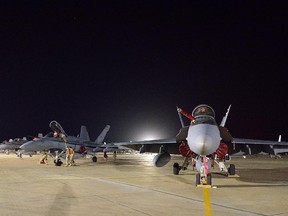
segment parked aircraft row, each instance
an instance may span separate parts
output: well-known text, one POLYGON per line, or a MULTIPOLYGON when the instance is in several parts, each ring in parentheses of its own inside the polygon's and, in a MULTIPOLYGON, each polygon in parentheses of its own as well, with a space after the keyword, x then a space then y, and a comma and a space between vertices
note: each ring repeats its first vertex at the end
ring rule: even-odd
POLYGON ((143 141, 116 142, 106 144, 103 142, 106 135, 110 128, 107 124, 103 130, 95 141, 91 141, 86 127, 82 125, 79 137, 75 137, 67 135, 59 123, 55 121, 50 122, 50 126, 52 132, 41 138, 37 138, 31 141, 23 143, 20 148, 25 151, 46 151, 60 153, 55 155, 55 165, 62 165, 57 163, 60 155, 64 155, 65 146, 67 145, 73 148, 75 152, 75 157, 79 157, 86 154, 92 155, 92 161, 97 162, 96 152, 114 152, 126 149, 131 149, 139 151, 140 153, 151 152, 158 153, 153 160, 154 166, 161 167, 167 164, 171 158, 170 154, 180 154, 184 157, 183 164, 174 163, 173 168, 173 174, 178 175, 181 170, 186 170, 190 163, 198 172, 196 175, 196 185, 204 184, 211 185, 212 181, 211 168, 218 164, 220 172, 229 175, 235 175, 236 169, 234 163, 226 167, 225 162, 230 161, 230 155, 237 154, 256 154, 263 152, 275 155, 279 153, 288 152, 288 142, 284 142, 280 140, 276 141, 235 138, 232 137, 225 125, 231 106, 230 105, 219 126, 216 122, 214 110, 210 105, 202 104, 192 110, 192 115, 180 108, 177 108, 182 127, 174 139, 166 139, 143 141), (190 125, 184 127, 182 115, 190 119, 190 125))

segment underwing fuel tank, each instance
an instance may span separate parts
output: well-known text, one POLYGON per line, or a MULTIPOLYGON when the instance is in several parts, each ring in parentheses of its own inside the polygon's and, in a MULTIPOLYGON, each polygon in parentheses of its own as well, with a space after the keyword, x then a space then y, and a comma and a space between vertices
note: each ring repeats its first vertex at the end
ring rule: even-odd
POLYGON ((162 152, 164 153, 160 153, 155 156, 153 160, 153 164, 157 167, 162 167, 168 163, 171 159, 171 157, 169 153, 167 152, 162 152))

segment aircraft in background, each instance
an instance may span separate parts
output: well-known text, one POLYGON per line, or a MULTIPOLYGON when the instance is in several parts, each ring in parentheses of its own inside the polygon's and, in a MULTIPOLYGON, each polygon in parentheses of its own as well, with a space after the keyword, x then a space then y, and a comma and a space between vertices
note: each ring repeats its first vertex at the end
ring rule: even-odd
POLYGON ((26 137, 21 138, 23 139, 19 138, 11 139, 8 141, 7 140, 3 141, 0 145, 0 150, 4 151, 7 154, 11 153, 10 152, 10 151, 14 151, 17 152, 20 148, 21 145, 28 141, 26 137))
MULTIPOLYGON (((20 151, 20 146, 29 141, 37 137, 30 136, 29 135, 27 139, 27 137, 11 139, 8 141, 3 141, 0 145, 0 150, 4 151, 4 153, 8 154, 12 151, 14 151, 17 155, 17 156, 21 157, 23 153, 28 154, 32 157, 31 152, 28 152, 20 151)), ((38 136, 39 137, 41 137, 43 135, 39 133, 38 136)))
POLYGON ((174 163, 173 168, 173 173, 178 175, 180 170, 186 170, 191 162, 193 167, 196 167, 198 172, 196 175, 196 185, 211 185, 212 183, 211 169, 216 163, 219 167, 220 171, 226 175, 235 175, 235 165, 231 163, 228 167, 223 163, 230 160, 230 156, 237 153, 246 154, 255 154, 263 152, 276 154, 280 152, 288 151, 288 142, 249 139, 233 138, 225 126, 226 121, 230 110, 231 104, 229 107, 219 126, 216 122, 214 109, 206 104, 201 104, 192 111, 192 115, 180 108, 177 109, 182 126, 175 139, 168 139, 144 141, 134 141, 117 143, 117 145, 122 145, 132 149, 137 150, 141 153, 150 152, 158 153, 153 160, 154 166, 161 167, 167 164, 171 158, 171 154, 181 154, 185 158, 181 167, 178 163, 174 163), (187 117, 191 122, 189 126, 184 126, 181 114, 187 117))
POLYGON ((118 151, 118 147, 117 147, 112 144, 110 145, 103 142, 106 135, 110 128, 107 124, 103 130, 94 142, 90 140, 89 134, 87 130, 86 126, 81 126, 80 134, 78 137, 67 135, 58 122, 52 121, 50 124, 51 129, 54 131, 49 133, 42 138, 35 139, 31 141, 27 142, 20 146, 21 149, 25 151, 40 151, 49 152, 52 157, 53 155, 55 165, 60 167, 62 163, 60 158, 61 156, 65 157, 65 150, 66 146, 73 148, 74 152, 74 158, 78 158, 88 154, 92 156, 92 161, 97 162, 96 152, 118 151), (55 130, 55 126, 61 128, 55 130), (62 138, 65 137, 65 139, 62 138))

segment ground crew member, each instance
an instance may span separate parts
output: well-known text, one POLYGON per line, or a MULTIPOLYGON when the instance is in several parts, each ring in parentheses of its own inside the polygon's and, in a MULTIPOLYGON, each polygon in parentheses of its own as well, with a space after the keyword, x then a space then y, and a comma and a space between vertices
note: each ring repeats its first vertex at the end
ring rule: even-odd
POLYGON ((70 162, 70 149, 67 145, 66 150, 66 165, 64 166, 69 166, 70 162))
POLYGON ((70 165, 76 166, 74 165, 76 165, 74 159, 74 152, 73 148, 70 148, 70 165))
POLYGON ((75 164, 74 159, 74 150, 71 148, 70 147, 66 147, 66 166, 70 166, 75 164))
POLYGON ((48 165, 48 154, 45 152, 44 151, 41 155, 41 158, 39 163, 41 164, 45 164, 48 165))

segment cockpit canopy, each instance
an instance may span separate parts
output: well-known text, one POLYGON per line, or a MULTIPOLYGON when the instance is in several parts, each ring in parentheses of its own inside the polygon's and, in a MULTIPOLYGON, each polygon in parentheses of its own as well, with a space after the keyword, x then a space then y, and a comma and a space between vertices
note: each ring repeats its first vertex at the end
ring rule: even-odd
POLYGON ((207 124, 216 125, 215 117, 215 113, 213 109, 209 106, 205 104, 202 104, 198 106, 193 110, 192 115, 194 116, 195 120, 190 122, 192 125, 203 124, 207 124))
POLYGON ((206 115, 210 116, 214 118, 215 118, 215 113, 213 109, 211 109, 213 108, 205 104, 202 104, 198 106, 193 110, 192 115, 196 118, 198 117, 196 116, 206 115))

